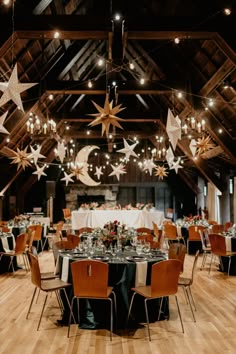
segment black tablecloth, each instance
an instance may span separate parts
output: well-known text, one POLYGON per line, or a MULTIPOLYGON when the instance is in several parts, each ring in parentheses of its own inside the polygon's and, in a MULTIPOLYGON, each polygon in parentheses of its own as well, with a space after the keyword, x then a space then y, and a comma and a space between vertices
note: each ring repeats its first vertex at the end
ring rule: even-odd
MULTIPOLYGON (((126 327, 126 321, 130 300, 132 294, 131 289, 135 284, 136 262, 125 262, 115 263, 111 262, 109 265, 109 286, 113 287, 116 294, 117 302, 117 317, 115 320, 116 328, 121 329, 126 327)), ((80 299, 80 328, 92 329, 99 328, 109 328, 109 322, 110 318, 109 315, 110 311, 108 301, 88 300, 80 299)), ((144 307, 144 302, 141 296, 137 295, 134 300, 134 301, 131 319, 129 323, 129 327, 137 327, 139 322, 146 322, 144 307)), ((157 321, 160 301, 158 300, 149 301, 149 305, 154 310, 149 312, 150 322, 157 321)), ((151 274, 151 268, 153 264, 164 259, 162 256, 153 260, 148 261, 146 284, 150 284, 151 274)), ((165 298, 161 315, 160 320, 167 319, 169 318, 169 313, 168 298, 165 298)), ((68 321, 69 310, 64 299, 65 309, 63 317, 63 321, 66 325, 68 321)), ((77 306, 75 301, 73 311, 76 319, 77 317, 77 306)), ((72 288, 68 290, 68 297, 71 299, 73 295, 73 290, 72 288)), ((62 267, 62 255, 59 255, 60 271, 62 267)), ((69 273, 68 282, 72 282, 70 271, 69 273)), ((76 260, 70 259, 70 263, 76 260)))

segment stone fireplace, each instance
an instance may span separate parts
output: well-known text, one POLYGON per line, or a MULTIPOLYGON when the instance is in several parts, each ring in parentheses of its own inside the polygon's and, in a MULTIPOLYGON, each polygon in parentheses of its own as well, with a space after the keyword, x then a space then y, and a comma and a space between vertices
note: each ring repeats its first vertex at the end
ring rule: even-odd
POLYGON ((78 185, 73 184, 73 186, 66 186, 66 207, 72 210, 77 210, 82 203, 87 202, 92 202, 105 203, 112 207, 116 205, 117 200, 117 196, 119 189, 118 185, 111 184, 101 185, 94 187, 90 187, 85 185, 77 184, 78 185))

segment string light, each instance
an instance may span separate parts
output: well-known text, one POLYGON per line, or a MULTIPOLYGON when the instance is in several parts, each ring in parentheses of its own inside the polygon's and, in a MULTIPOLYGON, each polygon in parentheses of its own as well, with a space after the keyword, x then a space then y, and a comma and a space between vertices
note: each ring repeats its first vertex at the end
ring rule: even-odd
POLYGON ((98 62, 98 66, 103 66, 104 64, 104 59, 103 58, 99 58, 98 62))
POLYGON ((180 42, 180 40, 177 36, 174 40, 175 45, 176 44, 179 44, 180 42))
POLYGON ((55 31, 54 34, 54 38, 56 39, 60 37, 60 33, 57 31, 55 31))
POLYGON ((231 9, 229 8, 225 8, 224 10, 224 14, 227 16, 231 15, 231 9))
POLYGON ((145 81, 145 79, 143 78, 140 79, 140 84, 143 85, 144 85, 145 81))
POLYGON ((89 79, 88 83, 88 87, 91 88, 93 87, 93 85, 91 81, 89 79))
POLYGON ((129 64, 129 68, 132 70, 134 70, 134 64, 132 62, 129 64))

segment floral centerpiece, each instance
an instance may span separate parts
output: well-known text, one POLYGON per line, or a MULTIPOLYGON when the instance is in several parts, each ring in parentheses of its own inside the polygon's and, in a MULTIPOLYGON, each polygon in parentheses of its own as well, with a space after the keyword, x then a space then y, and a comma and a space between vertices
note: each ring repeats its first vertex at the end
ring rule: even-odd
POLYGON ((201 225, 206 226, 208 225, 208 221, 205 219, 201 217, 203 216, 199 215, 194 215, 190 214, 189 216, 184 216, 183 220, 183 224, 188 225, 186 226, 195 225, 201 225))
POLYGON ((14 224, 18 225, 19 223, 23 223, 27 224, 30 220, 30 215, 18 214, 20 215, 16 215, 13 220, 14 224))
POLYGON ((122 247, 127 246, 125 245, 130 245, 130 241, 131 239, 134 235, 134 230, 131 228, 126 229, 126 225, 120 223, 119 221, 115 220, 116 221, 111 221, 105 224, 102 230, 102 237, 103 243, 108 249, 110 246, 114 246, 120 243, 122 247))

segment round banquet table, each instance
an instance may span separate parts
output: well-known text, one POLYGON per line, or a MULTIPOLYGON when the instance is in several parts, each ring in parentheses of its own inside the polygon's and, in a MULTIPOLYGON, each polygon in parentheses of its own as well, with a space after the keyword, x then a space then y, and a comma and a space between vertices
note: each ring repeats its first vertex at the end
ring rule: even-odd
MULTIPOLYGON (((128 251, 124 251, 119 259, 112 259, 111 255, 106 255, 107 260, 109 267, 109 286, 113 287, 116 294, 117 302, 117 318, 115 318, 115 328, 122 329, 127 326, 126 321, 131 295, 132 295, 131 288, 135 286, 137 262, 131 260, 127 261, 126 257, 130 258, 134 257, 134 252, 128 251)), ((80 323, 79 327, 83 329, 109 328, 109 304, 105 301, 80 299, 80 323)), ((132 317, 127 327, 133 328, 138 326, 140 322, 146 322, 144 307, 144 302, 142 297, 137 295, 133 304, 132 317)), ((73 251, 60 250, 57 262, 57 269, 61 278, 65 275, 65 270, 63 270, 64 258, 69 258, 68 263, 80 260, 73 251)), ((147 265, 146 280, 146 285, 150 284, 151 274, 151 268, 154 263, 164 260, 166 258, 161 252, 146 258, 147 265)), ((160 300, 156 299, 149 302, 149 306, 154 310, 149 312, 150 322, 155 322, 157 319, 159 310, 160 300)), ((164 298, 160 320, 169 319, 169 313, 168 298, 164 298)), ((65 308, 62 320, 64 324, 68 324, 69 309, 62 293, 61 295, 65 308)), ((72 283, 70 267, 68 267, 66 271, 68 275, 65 280, 72 283)), ((73 288, 71 287, 68 291, 68 296, 71 300, 73 296, 73 288)), ((75 301, 73 311, 76 320, 77 318, 77 306, 75 301)), ((103 257, 98 257, 100 261, 103 257)), ((95 255, 93 259, 97 259, 95 255)))

